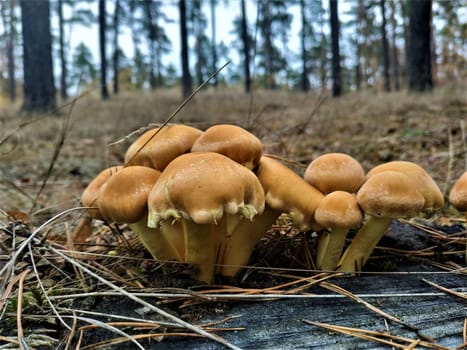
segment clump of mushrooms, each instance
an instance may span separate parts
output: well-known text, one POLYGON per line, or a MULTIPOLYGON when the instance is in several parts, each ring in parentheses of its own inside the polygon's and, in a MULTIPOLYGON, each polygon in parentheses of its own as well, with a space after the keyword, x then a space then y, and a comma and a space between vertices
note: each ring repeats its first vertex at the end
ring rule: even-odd
POLYGON ((317 267, 326 271, 331 271, 335 269, 343 251, 348 233, 350 229, 356 227, 362 222, 363 216, 354 195, 366 180, 364 169, 356 159, 346 153, 326 153, 314 159, 307 167, 303 176, 305 180, 320 190, 326 195, 315 213, 315 220, 325 230, 321 230, 318 241, 316 260, 317 267))
POLYGON ((338 270, 351 273, 360 272, 379 241, 384 235, 386 230, 393 219, 414 217, 419 215, 423 212, 430 213, 444 205, 444 198, 438 186, 428 173, 421 167, 415 163, 404 161, 393 161, 378 166, 367 172, 367 179, 357 193, 357 200, 360 206, 368 217, 366 221, 356 234, 349 246, 344 253, 340 261, 338 270))
MULTIPOLYGON (((217 263, 233 265, 243 265, 247 262, 256 241, 253 240, 245 245, 255 228, 254 218, 264 211, 264 191, 255 174, 245 167, 225 156, 212 152, 195 152, 182 155, 173 160, 164 170, 149 194, 148 203, 148 227, 160 229, 168 241, 176 241, 172 246, 178 246, 184 262, 197 265, 199 269, 195 278, 208 283, 212 282, 216 271, 215 267, 217 263), (183 232, 184 245, 179 244, 181 234, 171 235, 175 232, 183 232)), ((221 273, 232 275, 236 271, 221 270, 221 273)))

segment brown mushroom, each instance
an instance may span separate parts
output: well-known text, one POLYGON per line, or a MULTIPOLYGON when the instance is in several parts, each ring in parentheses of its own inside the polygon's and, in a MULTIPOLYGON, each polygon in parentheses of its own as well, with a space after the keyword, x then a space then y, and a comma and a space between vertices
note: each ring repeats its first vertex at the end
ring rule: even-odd
POLYGON ((192 152, 214 152, 222 154, 243 165, 250 169, 255 168, 262 154, 262 143, 256 136, 244 129, 238 126, 229 124, 219 124, 210 127, 195 141, 191 149, 192 152))
POLYGON ((418 164, 408 161, 393 161, 384 163, 374 167, 367 174, 367 179, 378 173, 390 170, 403 173, 412 179, 419 192, 425 197, 425 204, 423 210, 428 213, 430 213, 437 209, 441 208, 444 204, 444 197, 438 186, 431 176, 420 166, 418 164))
POLYGON ((282 213, 288 214, 290 217, 294 226, 301 230, 308 230, 316 227, 314 220, 314 213, 320 202, 324 196, 318 189, 306 182, 295 172, 280 162, 268 156, 262 156, 258 167, 256 173, 261 184, 265 192, 266 210, 271 211, 276 213, 276 218, 282 213))
POLYGON ((317 252, 316 264, 318 268, 327 271, 335 270, 342 254, 346 238, 349 230, 359 225, 363 221, 363 216, 354 194, 344 191, 335 191, 326 195, 320 203, 315 212, 315 221, 328 231, 321 234, 319 238, 317 252))
POLYGON ((99 192, 102 186, 110 177, 114 175, 124 167, 122 166, 112 166, 101 171, 88 185, 83 192, 81 196, 81 202, 84 207, 91 207, 87 210, 87 214, 91 217, 96 219, 103 220, 102 214, 99 209, 98 198, 99 192))
POLYGON ((459 177, 451 189, 449 195, 449 201, 457 210, 462 211, 467 211, 467 170, 459 177))
POLYGON ((418 215, 426 203, 424 197, 414 185, 413 180, 403 173, 394 171, 385 171, 369 177, 359 190, 357 194, 357 200, 360 206, 368 217, 367 220, 357 233, 344 253, 339 263, 339 271, 354 273, 360 272, 365 263, 384 234, 391 221, 396 218, 403 218, 412 217, 418 215))
POLYGON ((158 128, 152 129, 144 133, 135 141, 129 147, 125 155, 125 165, 140 165, 150 167, 162 171, 167 165, 171 161, 179 155, 189 152, 194 142, 202 133, 202 131, 193 127, 181 124, 174 124, 158 128))
POLYGON ((148 212, 147 203, 149 193, 159 177, 161 173, 155 169, 142 166, 129 166, 122 169, 108 180, 101 188, 98 199, 100 211, 103 217, 107 222, 124 223, 128 224, 131 230, 137 234, 140 240, 154 258, 162 261, 171 260, 182 260, 176 249, 164 237, 159 230, 147 227, 147 216, 148 212))
POLYGON ((245 257, 251 254, 250 246, 254 245, 250 242, 244 245, 245 240, 250 240, 252 236, 250 232, 254 231, 254 218, 264 210, 264 192, 257 178, 251 171, 223 155, 211 152, 196 152, 182 155, 173 160, 164 170, 151 191, 148 200, 149 209, 148 226, 166 231, 164 236, 170 239, 170 233, 166 229, 182 230, 184 238, 184 262, 197 265, 199 269, 196 278, 201 281, 210 283, 214 276, 216 263, 222 264, 225 260, 234 265, 245 265, 245 257), (251 226, 238 225, 242 222, 251 222, 251 226), (235 235, 240 235, 241 239, 235 239, 235 235))
POLYGON ((304 180, 318 189, 325 194, 335 191, 346 191, 352 193, 356 193, 365 180, 365 173, 363 168, 357 160, 351 156, 343 153, 326 153, 313 160, 307 167, 304 173, 304 180))

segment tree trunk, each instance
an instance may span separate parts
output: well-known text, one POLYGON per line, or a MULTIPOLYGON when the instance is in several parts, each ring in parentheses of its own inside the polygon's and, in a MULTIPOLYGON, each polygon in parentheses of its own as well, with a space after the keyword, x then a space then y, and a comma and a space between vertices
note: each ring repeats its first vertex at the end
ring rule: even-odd
POLYGON ((241 35, 243 46, 244 71, 244 88, 246 93, 249 93, 251 89, 251 83, 250 62, 250 45, 248 32, 247 21, 247 15, 246 11, 245 0, 241 0, 241 35))
POLYGON ((155 28, 154 21, 151 8, 153 5, 153 0, 145 0, 145 8, 148 25, 148 31, 149 51, 150 53, 149 58, 149 81, 151 90, 154 90, 156 87, 156 81, 154 69, 155 64, 156 52, 156 41, 155 28))
POLYGON ((63 5, 63 0, 58 0, 57 6, 58 6, 59 33, 59 51, 61 71, 60 80, 60 94, 63 101, 68 98, 67 89, 67 65, 65 52, 64 33, 64 28, 63 5))
POLYGON ((45 111, 54 109, 56 106, 52 59, 51 51, 52 47, 52 43, 50 29, 50 5, 49 1, 36 1, 20 0, 23 41, 24 79, 24 100, 22 108, 25 112, 34 111, 45 111))
POLYGON ((403 21, 404 35, 404 58, 405 56, 404 62, 405 60, 404 65, 405 79, 407 80, 409 75, 409 70, 408 66, 409 62, 409 31, 407 7, 407 1, 405 0, 399 0, 400 5, 401 9, 401 16, 403 21))
POLYGON ((301 33, 300 37, 301 45, 301 59, 302 63, 301 84, 301 91, 305 92, 309 91, 310 87, 308 76, 309 72, 308 67, 308 52, 306 46, 306 35, 307 19, 305 14, 306 12, 305 0, 300 0, 300 4, 301 26, 301 33))
POLYGON ((340 61, 339 38, 339 29, 338 6, 338 0, 330 0, 330 16, 331 34, 332 56, 332 77, 333 81, 332 88, 332 95, 335 97, 340 96, 342 92, 342 85, 341 68, 340 61))
POLYGON ((399 73, 399 68, 398 49, 396 43, 397 22, 396 21, 396 5, 395 0, 390 0, 391 14, 391 19, 392 33, 391 37, 392 47, 392 79, 394 84, 394 88, 396 91, 400 90, 399 73))
POLYGON ((362 67, 361 63, 362 59, 362 45, 363 29, 362 31, 364 20, 366 17, 365 11, 366 11, 362 0, 358 0, 358 8, 356 26, 357 26, 356 31, 357 35, 356 40, 356 54, 355 79, 356 89, 359 90, 361 89, 362 77, 362 67))
POLYGON ((266 88, 271 89, 275 88, 274 74, 273 69, 273 59, 272 34, 272 20, 270 10, 270 0, 264 0, 262 3, 263 20, 262 29, 263 38, 264 64, 265 68, 266 88))
MULTIPOLYGON (((216 0, 211 0, 210 2, 211 16, 211 40, 212 62, 212 67, 211 69, 213 74, 217 69, 217 59, 216 28, 216 0)), ((218 84, 218 79, 217 75, 212 78, 212 83, 215 88, 217 88, 218 84)))
POLYGON ((408 68, 409 90, 421 92, 432 90, 433 86, 431 66, 431 29, 430 24, 431 20, 432 0, 412 0, 408 3, 409 7, 409 23, 408 68))
POLYGON ((6 46, 7 60, 8 82, 8 88, 9 100, 14 103, 16 99, 16 91, 15 68, 14 46, 15 40, 15 27, 14 4, 14 0, 10 0, 8 3, 4 2, 2 7, 2 13, 3 25, 6 31, 6 46), (7 13, 7 9, 10 11, 7 13))
POLYGON ((119 36, 120 18, 120 13, 121 9, 120 0, 115 0, 115 6, 113 20, 114 37, 113 38, 113 46, 114 50, 112 59, 113 71, 113 92, 116 96, 119 92, 119 44, 118 40, 119 36))
POLYGON ((181 50, 182 72, 182 89, 183 97, 186 98, 192 94, 192 80, 189 68, 188 38, 187 30, 186 7, 186 0, 179 0, 180 27, 181 43, 181 50))
POLYGON ((101 98, 105 100, 109 98, 109 95, 107 85, 107 69, 106 46, 106 7, 105 0, 99 0, 98 20, 99 22, 99 42, 100 46, 101 84, 101 98))
POLYGON ((386 27, 385 0, 380 0, 380 4, 382 20, 381 29, 382 51, 383 67, 384 87, 385 91, 390 91, 390 87, 389 64, 389 51, 387 38, 386 31, 386 27))

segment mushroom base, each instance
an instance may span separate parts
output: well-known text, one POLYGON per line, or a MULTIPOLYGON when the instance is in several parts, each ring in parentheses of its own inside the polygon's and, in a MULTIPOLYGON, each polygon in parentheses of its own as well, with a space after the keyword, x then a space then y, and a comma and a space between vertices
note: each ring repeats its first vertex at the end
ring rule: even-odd
POLYGON ((338 265, 338 271, 349 273, 353 275, 358 272, 360 272, 379 241, 384 235, 392 220, 391 218, 383 218, 372 216, 371 215, 363 226, 362 226, 353 239, 351 243, 344 253, 338 265))
POLYGON ((335 228, 328 232, 324 232, 319 238, 317 252, 316 264, 318 268, 324 271, 334 271, 337 267, 342 254, 346 239, 348 231, 347 229, 339 228, 335 228))

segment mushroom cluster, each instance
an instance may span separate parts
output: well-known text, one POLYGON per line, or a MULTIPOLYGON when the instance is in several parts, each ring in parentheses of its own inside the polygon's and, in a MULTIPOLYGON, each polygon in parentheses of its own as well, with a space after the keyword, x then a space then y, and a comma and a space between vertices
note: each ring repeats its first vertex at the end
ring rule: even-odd
MULTIPOLYGON (((282 214, 287 214, 293 226, 302 231, 313 230, 319 234, 315 260, 317 267, 325 271, 343 271, 355 274, 361 270, 393 219, 412 217, 424 212, 431 213, 444 205, 444 198, 436 183, 426 171, 417 164, 406 161, 393 161, 376 166, 367 173, 356 159, 345 153, 326 153, 310 162, 301 176, 272 156, 263 154, 263 145, 255 135, 240 127, 228 124, 214 125, 203 131, 190 126, 176 124, 150 130, 141 135, 128 149, 125 155, 125 164, 105 169, 91 182, 82 194, 82 202, 91 217, 109 222, 128 224, 154 258, 160 261, 176 261, 195 265, 194 278, 207 283, 213 282, 215 275, 234 276, 248 263, 255 246, 282 214), (356 232, 352 238, 348 233, 352 231, 356 232)), ((451 192, 450 201, 461 210, 467 210, 465 184, 467 177, 464 173, 460 192, 451 192)))
POLYGON ((131 144, 125 155, 125 164, 104 170, 88 185, 82 196, 82 204, 90 208, 87 212, 94 218, 116 223, 126 223, 138 237, 153 257, 161 261, 177 261, 191 264, 196 267, 193 277, 204 282, 211 283, 215 275, 234 276, 246 265, 255 246, 282 213, 289 214, 294 224, 300 229, 310 229, 314 223, 314 212, 323 197, 322 193, 280 162, 263 155, 263 145, 255 135, 240 127, 228 124, 215 125, 203 131, 189 126, 176 124, 147 131, 131 144))

